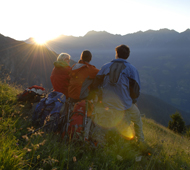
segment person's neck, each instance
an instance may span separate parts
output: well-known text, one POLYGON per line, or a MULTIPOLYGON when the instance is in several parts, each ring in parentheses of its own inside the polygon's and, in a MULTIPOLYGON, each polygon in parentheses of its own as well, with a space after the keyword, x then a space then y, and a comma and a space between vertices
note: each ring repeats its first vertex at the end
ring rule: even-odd
POLYGON ((79 60, 85 63, 88 63, 89 65, 89 62, 83 60, 79 60))
MULTIPOLYGON (((116 57, 115 59, 124 59, 122 58, 116 57)), ((125 58, 124 60, 126 60, 125 58)))

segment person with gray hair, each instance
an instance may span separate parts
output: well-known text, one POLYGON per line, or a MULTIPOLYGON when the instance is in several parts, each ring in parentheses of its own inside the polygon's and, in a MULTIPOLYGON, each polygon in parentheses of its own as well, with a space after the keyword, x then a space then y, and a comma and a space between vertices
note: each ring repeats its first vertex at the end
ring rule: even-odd
POLYGON ((71 56, 69 54, 65 53, 61 53, 57 58, 57 61, 54 62, 54 67, 50 77, 51 81, 54 91, 60 92, 63 93, 68 99, 68 89, 70 77, 71 68, 69 64, 70 64, 70 60, 71 56))
POLYGON ((57 61, 64 61, 68 63, 69 65, 71 56, 69 54, 65 53, 62 53, 58 55, 60 56, 57 57, 57 61))

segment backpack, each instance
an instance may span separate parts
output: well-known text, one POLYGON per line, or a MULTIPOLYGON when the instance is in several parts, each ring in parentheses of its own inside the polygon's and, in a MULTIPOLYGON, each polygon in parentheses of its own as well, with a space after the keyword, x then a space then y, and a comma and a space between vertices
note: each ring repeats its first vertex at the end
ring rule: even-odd
POLYGON ((90 101, 86 100, 82 100, 74 104, 74 106, 73 111, 69 114, 68 112, 69 119, 68 126, 67 126, 65 131, 62 134, 62 138, 67 135, 67 137, 72 138, 73 138, 75 134, 75 136, 77 139, 81 137, 84 137, 84 140, 88 140, 89 136, 89 132, 92 124, 92 121, 90 117, 91 117, 94 106, 90 101), (86 112, 86 108, 88 108, 87 110, 86 112))
POLYGON ((42 96, 45 96, 46 94, 45 88, 44 88, 40 86, 34 85, 32 86, 27 88, 21 93, 17 95, 17 100, 20 101, 28 101, 32 103, 39 102, 42 96))
POLYGON ((33 124, 34 124, 38 126, 44 126, 48 127, 46 129, 47 131, 51 130, 55 132, 57 132, 59 129, 62 122, 62 119, 64 115, 65 117, 65 112, 64 114, 65 108, 66 96, 62 93, 54 91, 53 91, 45 98, 41 99, 39 103, 37 104, 33 114, 32 117, 33 124), (46 126, 47 125, 49 126, 46 126))

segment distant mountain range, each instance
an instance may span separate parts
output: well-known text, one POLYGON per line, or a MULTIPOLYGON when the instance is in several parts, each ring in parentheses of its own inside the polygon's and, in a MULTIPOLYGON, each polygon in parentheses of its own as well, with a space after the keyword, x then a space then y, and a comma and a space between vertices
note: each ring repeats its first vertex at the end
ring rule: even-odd
MULTIPOLYGON (((24 42, 15 40, 4 36, 0 34, 0 62, 1 64, 0 69, 1 77, 2 79, 9 75, 9 81, 12 82, 23 85, 23 87, 31 86, 35 84, 37 85, 41 85, 47 89, 51 90, 52 86, 50 81, 50 77, 53 67, 53 63, 60 52, 68 52, 74 59, 74 54, 78 53, 74 61, 78 61, 81 52, 85 49, 90 49, 86 48, 75 50, 73 48, 73 54, 66 50, 61 51, 57 53, 50 50, 43 46, 32 44, 28 44, 24 42)), ((141 76, 142 88, 142 93, 138 102, 138 105, 141 111, 141 113, 146 115, 146 117, 154 119, 157 122, 167 127, 168 122, 170 119, 169 115, 174 114, 176 110, 180 111, 187 125, 190 124, 190 114, 171 105, 157 98, 147 94, 151 93, 152 88, 157 88, 161 87, 159 80, 163 77, 157 73, 162 72, 162 64, 158 64, 160 62, 162 63, 165 58, 170 61, 170 57, 165 56, 157 57, 151 55, 147 56, 141 56, 141 57, 134 55, 133 50, 131 53, 131 58, 130 62, 138 68, 141 76), (157 84, 152 85, 153 82, 152 77, 155 78, 157 84), (148 60, 152 58, 152 59, 156 59, 153 64, 148 60), (148 93, 143 92, 150 87, 148 93), (146 59, 149 67, 144 64, 146 59), (159 69, 160 71, 157 70, 157 67, 161 67, 159 69), (144 68, 147 72, 143 73, 144 68), (146 83, 148 87, 145 86, 146 83), (150 69, 150 71, 146 70, 150 69)), ((91 49, 93 56, 93 60, 101 65, 107 61, 109 61, 114 58, 114 48, 110 51, 104 51, 105 49, 103 48, 96 53, 91 49), (102 55, 102 50, 103 52, 106 55, 102 55), (108 56, 105 58, 102 56, 108 56)), ((93 36, 97 37, 100 33, 102 38, 105 33, 109 37, 123 37, 119 35, 112 35, 108 33, 104 32, 90 32, 85 36, 93 36)), ((173 73, 175 73, 174 77, 177 76, 176 71, 181 75, 179 70, 175 71, 175 66, 173 69, 172 65, 163 64, 167 68, 169 67, 173 73)), ((165 81, 169 82, 171 78, 169 76, 165 81)), ((77 39, 77 37, 71 37, 71 39, 77 39)), ((178 95, 174 95, 177 99, 178 95)), ((71 66, 74 62, 72 60, 71 66)), ((179 61, 175 64, 178 65, 179 61)), ((184 81, 187 80, 183 77, 184 81)), ((49 48, 53 48, 50 45, 49 48)), ((180 59, 184 59, 182 56, 180 59)), ((180 61, 182 64, 184 61, 180 61)), ((188 69, 187 71, 188 75, 189 73, 188 69)), ((118 44, 123 44, 121 43, 118 42, 118 44)), ((79 46, 83 43, 81 42, 79 46)), ((167 93, 167 90, 164 92, 167 93)), ((184 98, 186 97, 184 94, 184 98)))
MULTIPOLYGON (((55 39, 47 42, 46 46, 57 53, 66 52, 70 54, 73 60, 78 61, 80 55, 83 50, 87 49, 91 51, 93 55, 92 64, 99 68, 104 64, 114 59, 115 55, 115 47, 121 44, 125 44, 129 46, 131 50, 131 54, 128 61, 136 67, 139 71, 142 87, 142 91, 143 93, 152 95, 159 98, 172 105, 180 109, 190 112, 190 65, 190 28, 180 34, 174 30, 162 29, 157 31, 149 30, 144 32, 140 31, 132 34, 128 34, 123 36, 119 35, 114 35, 104 31, 99 32, 93 31, 88 32, 85 36, 81 37, 77 37, 69 36, 62 35, 55 39)), ((31 38, 25 42, 31 42, 31 38)))
MULTIPOLYGON (((181 33, 179 33, 173 30, 166 29, 162 29, 158 31, 149 30, 144 32, 140 31, 132 34, 127 34, 122 36, 120 35, 116 35, 103 31, 98 32, 94 31, 89 31, 86 35, 81 37, 77 37, 62 35, 55 39, 51 40, 47 42, 47 47, 51 48, 51 50, 55 51, 58 53, 65 52, 76 53, 81 54, 79 53, 85 49, 90 49, 93 53, 104 52, 114 52, 115 47, 121 44, 126 44, 130 47, 132 52, 138 49, 142 50, 147 48, 150 49, 166 49, 164 50, 173 49, 185 49, 190 47, 190 28, 185 31, 181 33)), ((34 43, 33 38, 31 38, 27 40, 24 42, 30 43, 34 43)), ((74 60, 76 56, 74 54, 74 60)), ((99 65, 96 66, 99 67, 99 65)))

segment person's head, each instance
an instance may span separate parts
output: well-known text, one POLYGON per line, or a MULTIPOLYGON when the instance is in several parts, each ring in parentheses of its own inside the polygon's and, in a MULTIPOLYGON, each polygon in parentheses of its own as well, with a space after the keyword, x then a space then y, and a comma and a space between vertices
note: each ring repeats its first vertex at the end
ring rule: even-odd
POLYGON ((128 46, 124 45, 120 45, 115 48, 116 54, 116 60, 118 58, 127 59, 129 57, 130 53, 130 48, 128 46))
POLYGON ((92 57, 92 55, 90 51, 86 50, 85 50, 81 53, 80 60, 82 60, 89 63, 91 61, 92 57))
POLYGON ((68 54, 66 53, 62 53, 58 55, 60 56, 57 57, 57 61, 64 61, 69 64, 70 62, 70 58, 72 57, 68 54))

